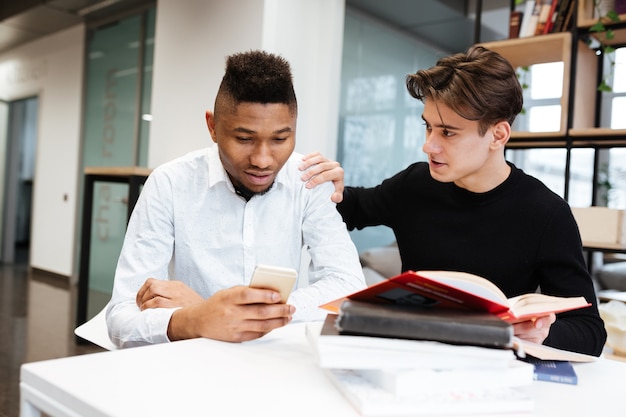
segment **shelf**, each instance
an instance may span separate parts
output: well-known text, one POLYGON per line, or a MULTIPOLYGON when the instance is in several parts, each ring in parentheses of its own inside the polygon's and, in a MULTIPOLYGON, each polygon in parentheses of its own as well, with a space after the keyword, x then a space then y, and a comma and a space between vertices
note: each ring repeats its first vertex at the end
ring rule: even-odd
MULTIPOLYGON (((596 23, 598 19, 593 17, 593 0, 579 0, 578 7, 577 29, 588 29, 596 23)), ((622 45, 626 44, 626 27, 621 27, 614 30, 615 38, 609 41, 608 42, 605 38, 594 35, 597 39, 606 44, 611 45, 622 45)), ((620 25, 620 23, 613 22, 607 19, 603 20, 605 26, 609 27, 617 25, 620 25)), ((620 14, 619 17, 621 22, 626 22, 626 14, 620 14)))
POLYGON ((546 148, 562 148, 567 146, 567 140, 564 134, 560 132, 528 132, 512 131, 510 139, 506 146, 507 148, 512 149, 546 148))
POLYGON ((570 129, 567 136, 557 132, 513 132, 506 148, 515 149, 544 148, 563 148, 567 147, 576 148, 599 148, 626 147, 626 129, 594 128, 585 128, 581 129, 570 129))
POLYGON ((148 176, 152 171, 152 169, 143 167, 136 167, 134 166, 128 167, 110 166, 112 167, 104 166, 91 166, 85 168, 84 173, 88 175, 117 176, 124 177, 136 175, 139 176, 148 176))
POLYGON ((572 146, 579 147, 593 147, 597 148, 620 147, 626 146, 626 129, 594 128, 588 128, 586 129, 571 129, 569 132, 569 136, 572 140, 572 146))
POLYGON ((511 134, 511 139, 516 140, 528 140, 549 139, 560 139, 565 140, 564 134, 557 132, 531 132, 513 131, 511 134))
MULTIPOLYGON (((562 116, 559 131, 555 132, 556 136, 565 136, 568 126, 570 83, 572 64, 572 34, 568 32, 550 34, 482 43, 484 47, 499 53, 507 59, 515 68, 551 62, 563 62, 562 90, 560 103, 562 116)), ((578 128, 586 128, 594 126, 594 111, 596 100, 596 79, 588 75, 597 73, 598 60, 595 52, 583 42, 579 40, 576 51, 577 55, 575 87, 573 127, 578 128)), ((526 135, 531 132, 515 132, 517 134, 526 135)), ((546 137, 546 134, 536 135, 546 137)))
POLYGON ((520 67, 543 63, 564 61, 567 67, 571 60, 571 47, 572 37, 569 32, 557 33, 497 41, 481 43, 484 47, 497 52, 504 56, 515 68, 520 67))

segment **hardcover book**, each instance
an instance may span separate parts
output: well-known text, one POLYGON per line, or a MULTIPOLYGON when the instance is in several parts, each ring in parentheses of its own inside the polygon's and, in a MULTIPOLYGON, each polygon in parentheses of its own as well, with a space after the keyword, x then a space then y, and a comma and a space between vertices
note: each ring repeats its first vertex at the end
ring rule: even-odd
POLYGON ((513 350, 465 345, 455 345, 433 341, 415 340, 340 334, 335 326, 337 315, 329 314, 323 323, 317 322, 306 324, 306 336, 318 363, 323 368, 354 369, 481 369, 506 369, 515 357, 513 350))
POLYGON ((499 416, 511 413, 527 413, 532 411, 534 407, 534 400, 526 391, 511 387, 502 387, 483 389, 471 386, 467 386, 461 389, 451 389, 442 391, 420 390, 409 396, 399 397, 374 383, 353 370, 347 369, 325 369, 327 376, 338 389, 362 416, 366 417, 385 416, 423 416, 480 415, 494 415, 499 416))
POLYGON ((514 358, 507 368, 501 369, 375 369, 353 370, 352 372, 393 394, 398 397, 409 397, 423 391, 438 392, 444 392, 454 390, 464 390, 470 387, 474 389, 490 389, 502 387, 519 387, 531 385, 534 379, 534 365, 514 358))
POLYGON ((350 334, 420 340, 429 340, 457 344, 463 344, 492 347, 512 347, 513 329, 512 325, 489 313, 464 311, 458 309, 440 308, 391 304, 380 304, 348 299, 342 303, 336 325, 341 334, 350 334))
POLYGON ((514 11, 516 10, 510 12, 509 29, 509 38, 511 39, 519 37, 522 17, 523 15, 521 11, 514 11))
POLYGON ((515 323, 555 313, 591 306, 584 297, 559 297, 536 293, 526 294, 507 299, 505 295, 495 284, 484 278, 470 273, 453 271, 408 271, 399 275, 380 282, 340 299, 335 300, 320 306, 334 313, 338 313, 341 305, 346 299, 385 304, 401 304, 450 308, 461 308, 473 311, 491 313, 510 323, 515 323))
POLYGON ((543 360, 530 356, 528 356, 522 360, 531 364, 534 366, 534 380, 552 382, 576 385, 578 381, 576 372, 570 361, 543 360))

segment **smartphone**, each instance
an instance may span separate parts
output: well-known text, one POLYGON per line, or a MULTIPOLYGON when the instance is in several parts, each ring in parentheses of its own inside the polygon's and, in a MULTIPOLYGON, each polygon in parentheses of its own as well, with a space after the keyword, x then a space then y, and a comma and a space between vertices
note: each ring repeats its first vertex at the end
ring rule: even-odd
POLYGON ((297 271, 292 268, 270 266, 268 265, 257 265, 253 274, 250 284, 250 287, 270 289, 280 292, 282 304, 286 302, 294 286, 297 276, 297 271))

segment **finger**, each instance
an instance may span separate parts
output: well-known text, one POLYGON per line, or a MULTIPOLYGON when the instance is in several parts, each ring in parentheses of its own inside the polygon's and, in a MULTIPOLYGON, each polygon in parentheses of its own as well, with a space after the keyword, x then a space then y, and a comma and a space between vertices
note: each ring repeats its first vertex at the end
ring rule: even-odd
POLYGON ((342 202, 343 200, 343 192, 335 191, 331 196, 331 201, 338 204, 342 202))
POLYGON ((306 155, 301 158, 302 162, 300 166, 299 167, 300 170, 305 170, 309 168, 314 165, 318 164, 327 160, 320 152, 314 152, 306 155))
POLYGON ((283 327, 291 321, 291 319, 273 319, 271 320, 250 320, 246 322, 246 330, 238 333, 234 335, 235 341, 244 341, 253 340, 263 336, 268 333, 277 328, 283 327))
POLYGON ((550 315, 537 318, 534 322, 534 327, 537 329, 548 328, 552 325, 551 324, 555 322, 556 318, 555 314, 550 314, 550 315))
POLYGON ((299 166, 300 170, 316 173, 325 170, 332 169, 340 164, 336 161, 331 160, 321 155, 317 155, 305 161, 299 166))
POLYGON ((275 304, 280 303, 281 299, 280 293, 274 290, 259 288, 254 288, 246 286, 236 286, 222 291, 228 302, 241 305, 256 304, 275 304))
POLYGON ((329 165, 333 165, 334 167, 330 169, 322 169, 317 166, 311 169, 317 171, 318 169, 321 171, 309 177, 308 181, 304 177, 309 175, 309 171, 306 172, 300 177, 304 180, 307 181, 305 187, 312 188, 316 186, 325 182, 332 181, 337 189, 339 186, 342 190, 336 189, 339 191, 343 191, 343 182, 344 172, 343 168, 336 163, 328 163, 329 165))
POLYGON ((149 293, 153 283, 156 280, 153 278, 148 278, 141 287, 137 293, 136 299, 136 303, 139 307, 140 306, 148 299, 152 298, 150 294, 149 293))
POLYGON ((254 319, 263 321, 267 320, 284 319, 292 320, 291 318, 295 312, 295 306, 288 304, 255 304, 246 306, 246 316, 254 319))
POLYGON ((315 151, 305 155, 302 157, 302 161, 307 161, 312 158, 321 156, 321 154, 319 151, 315 151))
POLYGON ((167 298, 159 296, 155 296, 146 300, 139 306, 141 311, 148 309, 155 308, 169 308, 180 307, 177 305, 171 300, 167 298))
MULTIPOLYGON (((336 161, 330 161, 326 160, 322 161, 317 161, 316 159, 312 159, 310 165, 306 166, 305 170, 301 176, 302 180, 306 181, 317 176, 326 172, 331 172, 336 177, 339 173, 333 171, 337 169, 341 165, 336 161)), ((302 168, 306 165, 301 165, 302 168)))

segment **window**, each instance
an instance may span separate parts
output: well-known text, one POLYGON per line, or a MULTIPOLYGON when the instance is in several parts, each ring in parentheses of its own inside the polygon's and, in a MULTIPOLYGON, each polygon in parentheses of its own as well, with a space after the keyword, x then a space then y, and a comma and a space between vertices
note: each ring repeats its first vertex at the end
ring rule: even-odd
MULTIPOLYGON (((529 85, 525 90, 524 103, 524 113, 519 116, 514 125, 515 129, 534 132, 541 131, 549 132, 559 130, 561 111, 559 103, 561 92, 554 89, 562 83, 563 62, 534 65, 526 70, 518 69, 521 83, 529 85)), ((564 196, 566 149, 542 149, 514 150, 507 150, 507 158, 529 174, 538 178, 559 195, 564 196)), ((598 149, 599 172, 598 187, 595 204, 617 208, 626 208, 626 168, 626 149, 622 148, 598 149)), ((600 126, 621 129, 626 128, 626 119, 620 116, 626 113, 626 48, 618 48, 615 53, 615 66, 611 82, 613 91, 602 94, 602 113, 600 126)), ((582 207, 591 205, 593 197, 593 169, 595 150, 590 148, 571 149, 570 178, 568 200, 571 206, 582 207)), ((611 64, 607 62, 605 67, 611 64)))
MULTIPOLYGON (((600 150, 599 158, 601 162, 599 176, 598 205, 605 205, 612 208, 621 209, 626 209, 626 148, 613 148, 600 150)), ((614 68, 611 81, 612 91, 603 93, 602 101, 603 111, 601 119, 601 126, 617 129, 626 129, 626 118, 622 115, 626 114, 626 47, 616 49, 614 56, 614 68)), ((605 58, 604 68, 610 67, 609 59, 605 58)))
MULTIPOLYGON (((348 9, 345 17, 338 152, 338 159, 345 171, 345 183, 352 186, 373 186, 400 171, 413 162, 427 159, 422 150, 425 132, 421 117, 423 104, 409 95, 404 84, 408 70, 431 67, 442 54, 389 27, 348 9)), ((394 242, 393 232, 385 227, 370 227, 363 230, 352 232, 352 237, 359 251, 394 242)))

